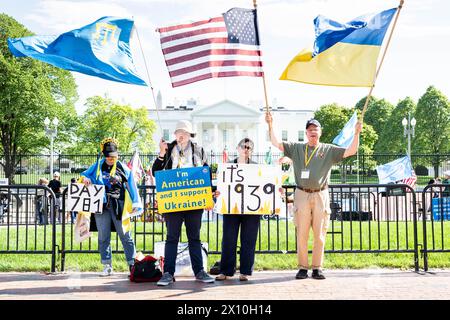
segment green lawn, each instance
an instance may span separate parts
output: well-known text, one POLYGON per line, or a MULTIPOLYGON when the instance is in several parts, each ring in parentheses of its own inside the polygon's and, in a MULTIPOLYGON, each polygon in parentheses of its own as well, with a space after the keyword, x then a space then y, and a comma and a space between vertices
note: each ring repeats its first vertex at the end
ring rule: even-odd
MULTIPOLYGON (((403 221, 397 226, 396 222, 351 222, 332 221, 329 226, 326 246, 326 250, 413 250, 413 224, 409 221, 407 226, 403 221)), ((296 251, 295 235, 295 228, 292 222, 261 221, 260 236, 257 241, 256 250, 275 250, 283 253, 256 255, 255 270, 269 270, 296 269, 297 265, 296 253, 290 253, 296 251), (270 227, 270 242, 267 234, 270 227)), ((414 268, 413 253, 341 253, 326 253, 324 268, 349 268, 388 267, 406 269, 414 268)), ((31 250, 51 250, 51 240, 52 233, 51 226, 37 226, 37 234, 34 226, 24 227, 13 227, 7 228, 3 226, 0 230, 0 251, 31 250)), ((99 271, 101 267, 100 260, 97 250, 97 233, 81 244, 74 243, 70 225, 66 229, 66 249, 81 250, 89 250, 94 253, 67 253, 66 258, 66 270, 99 271)), ((49 271, 51 263, 51 254, 0 254, 0 271, 49 271)), ((165 235, 152 233, 161 233, 163 229, 160 223, 143 223, 139 222, 134 229, 137 233, 134 237, 138 251, 154 251, 153 243, 164 240, 165 235), (145 231, 145 235, 139 233, 145 231)), ((429 248, 450 248, 450 221, 434 223, 434 236, 428 231, 427 239, 429 248)), ((201 240, 208 243, 210 251, 220 251, 220 246, 222 230, 221 223, 203 223, 201 240), (217 233, 219 241, 215 238, 217 233)), ((450 268, 450 253, 429 253, 429 268, 450 268)), ((115 269, 125 271, 126 265, 123 254, 116 252, 113 256, 115 269)), ((423 243, 423 227, 421 221, 418 225, 418 237, 419 243, 423 243)), ((121 250, 121 245, 113 233, 112 243, 113 250, 117 249, 121 250)), ((210 254, 208 261, 210 266, 220 259, 219 255, 210 254)), ((61 247, 62 228, 57 226, 57 239, 61 247)), ((432 228, 431 222, 427 222, 427 230, 432 228)), ((188 238, 183 234, 182 238, 184 242, 188 238)), ((312 249, 312 236, 309 243, 312 249)), ((424 264, 421 258, 420 265, 424 264)))

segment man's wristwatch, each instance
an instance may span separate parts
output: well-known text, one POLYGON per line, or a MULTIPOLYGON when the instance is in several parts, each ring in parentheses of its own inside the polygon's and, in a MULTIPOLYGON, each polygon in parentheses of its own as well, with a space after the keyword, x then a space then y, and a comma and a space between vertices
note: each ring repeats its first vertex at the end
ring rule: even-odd
POLYGON ((164 157, 161 157, 159 154, 158 157, 159 160, 164 160, 164 157))

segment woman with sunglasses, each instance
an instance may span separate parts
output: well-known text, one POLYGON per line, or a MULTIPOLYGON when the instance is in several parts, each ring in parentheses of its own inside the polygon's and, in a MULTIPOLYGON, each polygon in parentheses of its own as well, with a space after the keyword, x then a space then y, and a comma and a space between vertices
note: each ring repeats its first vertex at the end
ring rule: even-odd
MULTIPOLYGON (((247 281, 249 276, 252 274, 255 257, 255 248, 259 227, 260 215, 245 215, 225 214, 223 217, 223 228, 222 251, 220 263, 220 273, 215 280, 222 281, 233 276, 236 270, 236 261, 237 241, 239 230, 241 228, 240 237, 240 272, 239 281, 247 281)), ((244 138, 239 143, 237 149, 238 153, 238 157, 229 163, 248 164, 257 164, 251 158, 254 146, 253 141, 248 138, 244 138)), ((221 194, 217 190, 214 195, 217 197, 221 194)))

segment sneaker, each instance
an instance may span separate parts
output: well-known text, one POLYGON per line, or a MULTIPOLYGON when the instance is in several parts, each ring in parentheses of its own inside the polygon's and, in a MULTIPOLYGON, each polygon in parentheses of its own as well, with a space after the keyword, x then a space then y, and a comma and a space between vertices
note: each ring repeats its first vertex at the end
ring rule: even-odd
POLYGON ((112 266, 109 264, 104 264, 104 268, 102 273, 99 275, 102 277, 111 276, 113 271, 112 266))
POLYGON ((326 279, 322 271, 323 270, 317 269, 313 269, 312 276, 312 278, 319 280, 321 280, 326 279))
POLYGON ((175 278, 170 274, 171 273, 165 272, 162 276, 160 280, 157 283, 158 286, 166 286, 175 282, 175 278))
POLYGON ((200 270, 195 276, 197 282, 198 281, 205 283, 211 283, 215 281, 214 278, 213 278, 207 274, 204 270, 200 270))
POLYGON ((134 265, 129 265, 129 271, 128 278, 131 278, 131 274, 133 266, 134 265))
POLYGON ((223 281, 227 279, 228 277, 224 274, 220 274, 214 279, 218 281, 223 281))
POLYGON ((241 281, 248 281, 248 275, 242 274, 240 274, 239 279, 241 281))
POLYGON ((299 269, 299 270, 295 277, 297 279, 304 279, 308 278, 308 270, 304 269, 299 269))

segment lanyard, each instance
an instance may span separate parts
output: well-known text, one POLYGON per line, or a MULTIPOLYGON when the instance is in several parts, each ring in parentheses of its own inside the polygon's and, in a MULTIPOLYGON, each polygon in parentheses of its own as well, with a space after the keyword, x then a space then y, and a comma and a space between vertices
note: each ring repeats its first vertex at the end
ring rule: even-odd
POLYGON ((319 143, 312 152, 309 158, 308 157, 308 144, 306 144, 305 157, 305 168, 307 167, 313 157, 319 146, 319 143))

